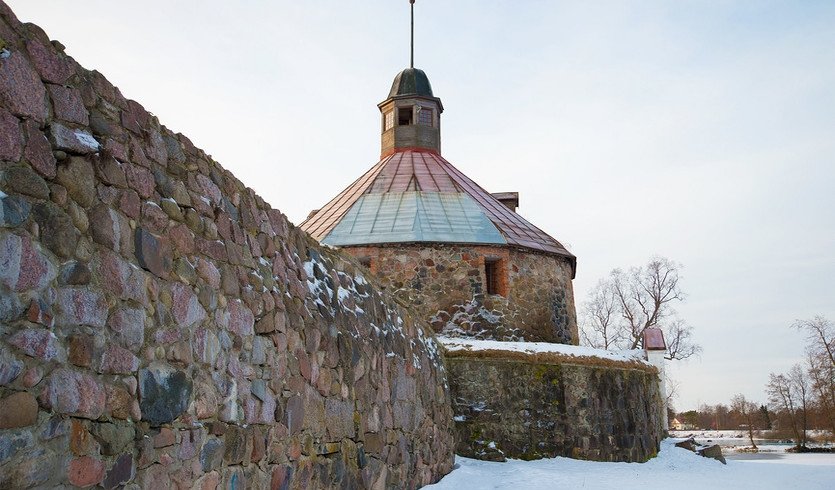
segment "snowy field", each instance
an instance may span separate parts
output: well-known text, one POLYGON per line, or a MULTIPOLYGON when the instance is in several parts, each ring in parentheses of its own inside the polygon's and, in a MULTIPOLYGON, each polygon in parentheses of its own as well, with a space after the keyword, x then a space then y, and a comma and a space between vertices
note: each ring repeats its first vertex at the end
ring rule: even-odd
POLYGON ((559 458, 530 461, 510 460, 504 463, 485 462, 456 456, 457 468, 438 483, 426 487, 434 490, 501 489, 523 490, 534 489, 613 489, 617 490, 688 489, 747 489, 780 490, 797 489, 812 490, 835 489, 835 454, 788 454, 777 459, 729 460, 727 466, 672 445, 678 440, 668 439, 663 442, 658 456, 646 463, 605 463, 559 458))

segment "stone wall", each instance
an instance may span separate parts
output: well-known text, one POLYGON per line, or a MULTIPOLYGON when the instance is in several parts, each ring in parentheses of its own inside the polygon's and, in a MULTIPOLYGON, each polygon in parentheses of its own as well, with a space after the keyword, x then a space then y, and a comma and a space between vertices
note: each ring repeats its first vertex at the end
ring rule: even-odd
POLYGON ((504 247, 449 245, 402 245, 355 247, 342 247, 358 259, 370 261, 370 268, 386 288, 410 304, 431 323, 435 331, 451 336, 469 336, 484 339, 540 341, 578 344, 578 335, 570 263, 562 258, 504 247), (485 258, 497 261, 500 295, 486 295, 485 258))
POLYGON ((456 453, 465 456, 491 460, 503 460, 507 458, 534 459, 559 456, 600 461, 643 462, 655 455, 663 435, 661 420, 663 405, 659 397, 657 373, 651 366, 638 363, 623 363, 593 358, 556 360, 547 360, 517 353, 513 357, 500 354, 447 353, 447 365, 455 415, 456 453))
POLYGON ((183 136, 167 130, 138 103, 124 98, 101 74, 83 69, 35 25, 20 23, 6 5, 0 1, 0 488, 118 486, 149 488, 337 488, 415 487, 438 480, 453 464, 451 411, 442 360, 428 326, 386 295, 347 258, 320 247, 183 136))

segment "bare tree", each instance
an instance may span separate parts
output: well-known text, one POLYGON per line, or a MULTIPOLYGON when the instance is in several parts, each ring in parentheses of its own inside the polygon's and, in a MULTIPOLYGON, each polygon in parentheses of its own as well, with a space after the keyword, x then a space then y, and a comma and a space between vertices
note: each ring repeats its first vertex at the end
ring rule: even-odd
POLYGON ((767 387, 770 402, 775 410, 785 413, 789 420, 795 439, 798 448, 806 448, 806 434, 808 426, 807 418, 809 398, 809 390, 808 379, 800 364, 796 364, 791 369, 788 374, 770 375, 770 380, 767 387))
POLYGON ((821 414, 825 417, 831 430, 835 435, 835 325, 824 316, 817 316, 809 320, 798 320, 793 324, 794 328, 803 331, 807 334, 807 367, 811 389, 816 407, 821 414))
POLYGON ((695 343, 692 338, 693 334, 693 328, 680 319, 676 318, 669 322, 665 338, 667 345, 668 351, 666 359, 670 360, 679 359, 685 359, 700 353, 702 349, 701 346, 695 343))
POLYGON ((807 353, 808 372, 810 380, 811 388, 814 394, 814 400, 816 407, 821 414, 827 421, 830 430, 835 434, 835 368, 824 359, 811 352, 807 353))
POLYGON ((756 404, 747 400, 743 394, 737 394, 732 398, 731 405, 731 409, 737 412, 745 422, 747 426, 749 438, 753 449, 757 450, 753 435, 754 422, 754 416, 757 412, 758 409, 756 404))
POLYGON ((584 305, 582 311, 583 322, 585 326, 582 330, 582 336, 587 344, 597 348, 608 349, 620 347, 625 339, 625 331, 618 325, 619 315, 618 305, 612 289, 605 280, 600 280, 590 293, 590 298, 584 305))
POLYGON ((792 327, 806 332, 807 336, 808 348, 827 361, 835 368, 835 325, 823 316, 817 316, 810 320, 796 320, 792 327))
POLYGON ((625 271, 620 269, 613 270, 607 278, 602 279, 592 291, 588 301, 584 304, 584 338, 590 345, 605 348, 628 348, 633 349, 642 347, 644 330, 655 327, 663 329, 668 346, 668 359, 684 359, 699 353, 702 348, 693 341, 693 329, 677 315, 672 305, 686 297, 679 285, 681 265, 664 257, 654 257, 644 266, 632 267, 625 271))

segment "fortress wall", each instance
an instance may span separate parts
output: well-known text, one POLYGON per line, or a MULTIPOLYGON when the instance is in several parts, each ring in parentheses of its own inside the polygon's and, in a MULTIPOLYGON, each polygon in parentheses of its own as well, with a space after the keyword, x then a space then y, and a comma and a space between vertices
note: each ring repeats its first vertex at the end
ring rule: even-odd
POLYGON ((451 470, 453 459, 451 408, 442 360, 429 327, 386 294, 349 259, 314 242, 186 138, 160 125, 139 103, 127 99, 98 72, 84 70, 37 26, 20 23, 4 2, 0 1, 0 392, 0 489, 38 486, 176 488, 358 488, 413 487, 432 482, 451 470))
POLYGON ((643 462, 654 456, 664 435, 661 421, 663 406, 658 389, 658 375, 654 368, 643 364, 628 364, 591 358, 556 360, 543 360, 526 354, 474 353, 451 353, 446 358, 455 415, 456 454, 480 459, 501 460, 505 458, 534 459, 559 456, 600 461, 643 462))
POLYGON ((578 344, 578 334, 570 263, 562 258, 502 247, 431 244, 405 244, 384 246, 342 247, 358 259, 369 259, 371 271, 380 278, 385 288, 410 304, 431 323, 435 331, 452 336, 469 336, 486 339, 539 341, 578 344), (485 258, 498 261, 500 295, 486 295, 485 258))

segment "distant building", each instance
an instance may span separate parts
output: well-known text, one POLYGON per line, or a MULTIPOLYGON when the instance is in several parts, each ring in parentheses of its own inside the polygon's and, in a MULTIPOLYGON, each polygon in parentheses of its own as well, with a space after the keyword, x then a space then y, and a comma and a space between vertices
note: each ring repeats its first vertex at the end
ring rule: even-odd
POLYGON ((692 424, 685 423, 681 421, 677 418, 673 418, 673 419, 670 423, 670 428, 677 431, 690 430, 696 430, 696 426, 692 424))
MULTIPOLYGON (((409 67, 396 76, 387 98, 378 105, 381 113, 381 160, 320 209, 313 211, 300 227, 322 243, 339 247, 356 257, 392 291, 423 314, 438 332, 453 336, 469 336, 488 339, 543 341, 578 344, 578 334, 572 283, 576 270, 576 258, 562 244, 515 212, 520 200, 517 192, 489 193, 441 156, 441 115, 444 109, 440 99, 435 97, 425 72, 409 67)), ((512 172, 512 161, 504 166, 512 172)))

